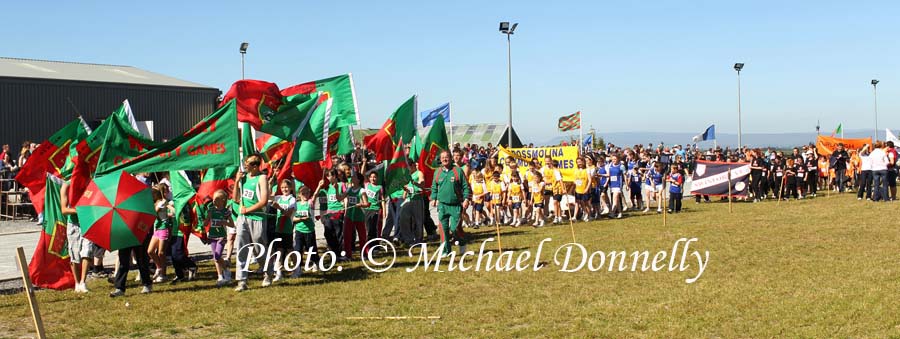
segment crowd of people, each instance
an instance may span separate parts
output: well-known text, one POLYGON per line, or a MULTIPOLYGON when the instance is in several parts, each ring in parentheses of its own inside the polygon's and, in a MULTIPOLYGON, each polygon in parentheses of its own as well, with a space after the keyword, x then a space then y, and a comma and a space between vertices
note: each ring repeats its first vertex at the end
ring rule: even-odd
MULTIPOLYGON (((269 166, 260 155, 247 156, 233 186, 217 191, 196 211, 200 221, 191 227, 210 247, 219 286, 234 285, 237 291, 247 290, 249 273, 262 274, 262 288, 288 277, 297 278, 305 272, 302 265, 288 273, 280 261, 253 271, 239 269, 231 273, 232 257, 237 268, 250 267, 255 258, 240 249, 252 243, 274 246, 283 256, 293 250, 312 257, 314 263, 326 252, 341 262, 372 253, 364 244, 377 237, 401 247, 440 240, 446 255, 454 243, 466 247, 464 228, 538 226, 623 217, 629 213, 681 213, 686 186, 699 160, 750 163, 749 193, 734 198, 757 202, 769 199, 802 199, 816 196, 822 188, 842 192, 855 187, 859 200, 888 201, 896 198, 897 152, 892 142, 877 142, 858 150, 847 150, 841 145, 829 156, 819 155, 813 144, 793 149, 787 154, 779 150, 714 148, 704 152, 696 145, 636 145, 624 148, 609 144, 600 149, 582 149, 566 179, 560 163, 551 158, 527 159, 512 156, 500 157, 499 147, 453 144, 450 151, 440 153, 441 166, 429 183, 415 161, 409 160, 410 176, 401 190, 386 192, 380 168, 372 153, 358 145, 353 153, 338 157, 333 168, 326 168, 322 180, 313 188, 291 178, 276 183, 276 166, 269 166), (325 248, 318 247, 316 225, 322 225, 325 248), (433 208, 439 220, 432 218, 433 208)), ((191 229, 183 227, 191 223, 188 210, 174 211, 169 181, 165 173, 135 175, 152 187, 158 217, 152 233, 142 245, 120 250, 111 297, 124 295, 129 266, 137 265, 144 293, 151 293, 153 283, 177 283, 194 278, 198 268, 186 251, 191 229), (171 281, 166 273, 170 257, 175 276, 171 281)), ((82 238, 75 209, 65 200, 68 184, 63 184, 61 197, 62 211, 68 218, 69 251, 76 280, 76 292, 88 292, 84 280, 90 275, 103 276, 103 250, 82 238)), ((695 202, 710 201, 710 196, 694 195, 695 202)), ((9 157, 4 150, 1 161, 9 157)))

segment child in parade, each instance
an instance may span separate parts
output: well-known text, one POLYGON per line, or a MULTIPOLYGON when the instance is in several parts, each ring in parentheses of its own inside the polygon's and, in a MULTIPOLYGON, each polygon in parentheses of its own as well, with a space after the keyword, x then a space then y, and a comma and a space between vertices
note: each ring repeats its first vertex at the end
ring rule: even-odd
POLYGON ((473 228, 478 229, 488 217, 485 211, 485 197, 490 195, 484 179, 484 175, 480 172, 474 172, 471 174, 472 178, 470 185, 472 188, 473 216, 474 221, 473 228))
POLYGON ((524 190, 520 182, 520 176, 516 174, 511 177, 511 181, 508 186, 507 192, 507 203, 512 213, 512 219, 510 223, 513 227, 517 227, 521 225, 523 219, 520 214, 522 209, 522 202, 524 199, 524 190))
POLYGON ((681 210, 682 204, 684 177, 680 171, 680 165, 675 165, 675 167, 670 174, 667 180, 669 184, 669 201, 668 212, 679 213, 681 210))
POLYGON ((490 194, 490 201, 489 205, 490 223, 496 226, 501 222, 502 218, 504 195, 506 191, 506 187, 500 178, 500 173, 496 171, 492 173, 492 180, 487 185, 488 191, 490 194))
POLYGON ((154 208, 157 214, 156 220, 154 223, 154 232, 148 247, 148 254, 156 266, 156 271, 152 278, 157 283, 167 280, 166 273, 166 265, 165 244, 168 239, 173 226, 174 208, 173 202, 165 198, 168 194, 168 186, 165 184, 158 184, 156 188, 152 191, 154 203, 154 208))
MULTIPOLYGON (((317 247, 315 234, 314 230, 315 226, 313 215, 314 200, 312 200, 310 188, 306 187, 301 187, 298 193, 295 211, 292 220, 294 224, 293 235, 293 250, 305 255, 312 253, 313 258, 307 258, 304 260, 318 263, 319 259, 317 252, 317 247)), ((303 271, 303 266, 298 265, 292 273, 290 278, 296 278, 300 277, 303 271)))
POLYGON ((590 195, 588 194, 591 184, 590 179, 592 177, 588 174, 585 159, 580 157, 576 159, 576 168, 573 172, 574 179, 575 201, 575 209, 570 217, 570 221, 574 221, 580 213, 584 216, 582 220, 586 222, 590 220, 590 195))
POLYGON ((536 185, 530 188, 532 192, 533 212, 533 217, 534 221, 532 226, 537 227, 543 227, 545 222, 544 207, 545 196, 541 193, 545 190, 545 185, 542 174, 536 170, 534 174, 536 185))
POLYGON ((225 191, 220 189, 214 192, 212 204, 207 213, 208 219, 206 233, 210 243, 213 261, 214 261, 217 275, 216 286, 224 286, 231 283, 232 280, 227 261, 223 258, 223 252, 226 242, 227 230, 229 227, 234 228, 234 222, 232 218, 232 212, 227 203, 227 195, 225 191))
MULTIPOLYGON (((277 252, 281 253, 280 258, 284 259, 287 254, 292 249, 292 241, 293 225, 292 218, 296 204, 293 179, 289 178, 281 181, 278 188, 279 195, 273 197, 272 206, 276 211, 276 215, 274 231, 274 236, 272 248, 277 252)), ((273 278, 273 282, 279 281, 282 277, 282 260, 276 260, 274 269, 275 273, 273 278)))
POLYGON ((350 178, 351 182, 345 196, 346 202, 346 209, 343 234, 343 251, 345 254, 338 260, 345 261, 349 261, 352 257, 353 249, 354 233, 359 242, 360 251, 362 256, 370 255, 365 246, 368 241, 365 220, 365 208, 371 206, 362 187, 363 176, 359 173, 351 173, 350 178))

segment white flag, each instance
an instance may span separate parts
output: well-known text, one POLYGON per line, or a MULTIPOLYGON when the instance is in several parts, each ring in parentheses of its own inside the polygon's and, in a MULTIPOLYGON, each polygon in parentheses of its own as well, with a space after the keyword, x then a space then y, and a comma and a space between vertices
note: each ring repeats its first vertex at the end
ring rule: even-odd
POLYGON ((900 143, 898 143, 898 139, 897 136, 892 133, 890 129, 885 129, 886 137, 885 136, 885 141, 892 141, 896 147, 897 146, 900 145, 900 143))

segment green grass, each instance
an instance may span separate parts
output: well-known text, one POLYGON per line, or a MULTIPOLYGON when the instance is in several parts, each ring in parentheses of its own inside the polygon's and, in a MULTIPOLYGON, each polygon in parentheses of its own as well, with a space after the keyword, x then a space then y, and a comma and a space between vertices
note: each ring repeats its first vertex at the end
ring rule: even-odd
MULTIPOLYGON (((251 290, 243 293, 213 287, 209 264, 202 265, 207 280, 174 286, 159 284, 152 295, 138 295, 138 288, 130 288, 124 298, 111 299, 105 295, 112 288, 105 282, 91 282, 89 295, 50 291, 36 293, 50 337, 184 337, 221 336, 249 338, 290 337, 489 337, 666 337, 676 338, 809 337, 900 338, 900 267, 900 234, 897 219, 899 204, 862 203, 846 195, 799 201, 736 204, 732 215, 724 203, 700 204, 686 201, 687 212, 669 216, 667 228, 657 215, 575 224, 577 239, 590 250, 670 250, 674 241, 682 237, 700 238, 691 248, 710 251, 710 261, 701 279, 690 285, 683 280, 696 274, 696 264, 685 272, 559 272, 551 265, 538 272, 407 272, 396 267, 385 273, 368 273, 359 262, 348 265, 344 271, 312 274, 265 289, 259 288, 259 279, 251 281, 251 290), (347 320, 354 316, 440 316, 439 320, 347 320)), ((569 225, 542 228, 502 228, 504 249, 534 250, 542 238, 553 237, 541 260, 552 265, 551 252, 562 243, 572 241, 569 225)), ((24 294, 0 296, 0 337, 28 336, 33 327, 24 294)), ((477 240, 493 234, 493 228, 469 232, 477 240)), ((413 259, 404 258, 396 266, 409 267, 413 259)))

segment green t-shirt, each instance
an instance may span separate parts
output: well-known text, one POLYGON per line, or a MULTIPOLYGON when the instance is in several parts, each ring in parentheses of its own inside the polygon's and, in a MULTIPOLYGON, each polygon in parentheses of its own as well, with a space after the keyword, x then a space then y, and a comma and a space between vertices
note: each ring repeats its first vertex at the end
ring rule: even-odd
POLYGON ((415 184, 422 178, 423 174, 421 171, 417 171, 411 174, 411 181, 407 184, 409 192, 411 193, 407 195, 409 200, 421 200, 422 198, 421 193, 423 189, 415 184))
POLYGON ((327 212, 338 212, 342 211, 344 207, 343 202, 337 199, 337 196, 345 191, 345 184, 338 184, 336 189, 334 185, 329 185, 326 194, 328 203, 327 204, 327 212))
POLYGON ((378 185, 368 184, 366 187, 365 193, 370 204, 370 206, 366 208, 366 210, 373 211, 379 211, 381 208, 381 203, 379 200, 381 196, 382 187, 378 185))
POLYGON ((301 218, 307 218, 307 219, 294 223, 294 231, 307 234, 313 232, 315 225, 313 219, 313 215, 311 206, 309 201, 297 201, 296 204, 296 209, 294 215, 301 218))
MULTIPOLYGON (((276 222, 275 229, 276 233, 285 234, 290 234, 293 224, 291 220, 293 213, 287 214, 279 209, 276 215, 276 222)), ((287 195, 280 195, 275 198, 275 203, 285 210, 289 210, 296 207, 296 200, 293 196, 287 195)))
POLYGON ((361 207, 351 207, 360 203, 362 199, 367 198, 362 188, 349 188, 347 195, 347 204, 348 208, 347 211, 346 216, 349 221, 360 222, 365 222, 365 210, 361 207))
POLYGON ((172 218, 168 216, 168 201, 163 202, 155 204, 155 208, 160 209, 157 213, 157 217, 154 223, 154 230, 172 229, 173 222, 172 218))
POLYGON ((207 231, 207 236, 212 239, 223 238, 226 236, 226 226, 228 225, 227 218, 231 218, 231 211, 228 207, 219 209, 213 206, 208 211, 209 225, 207 231))
MULTIPOLYGON (((259 193, 258 193, 261 175, 257 175, 252 177, 246 177, 242 178, 241 193, 242 200, 242 205, 247 208, 259 202, 260 198, 259 193)), ((261 210, 254 212, 245 214, 245 218, 252 220, 263 220, 265 217, 265 212, 261 210)))

